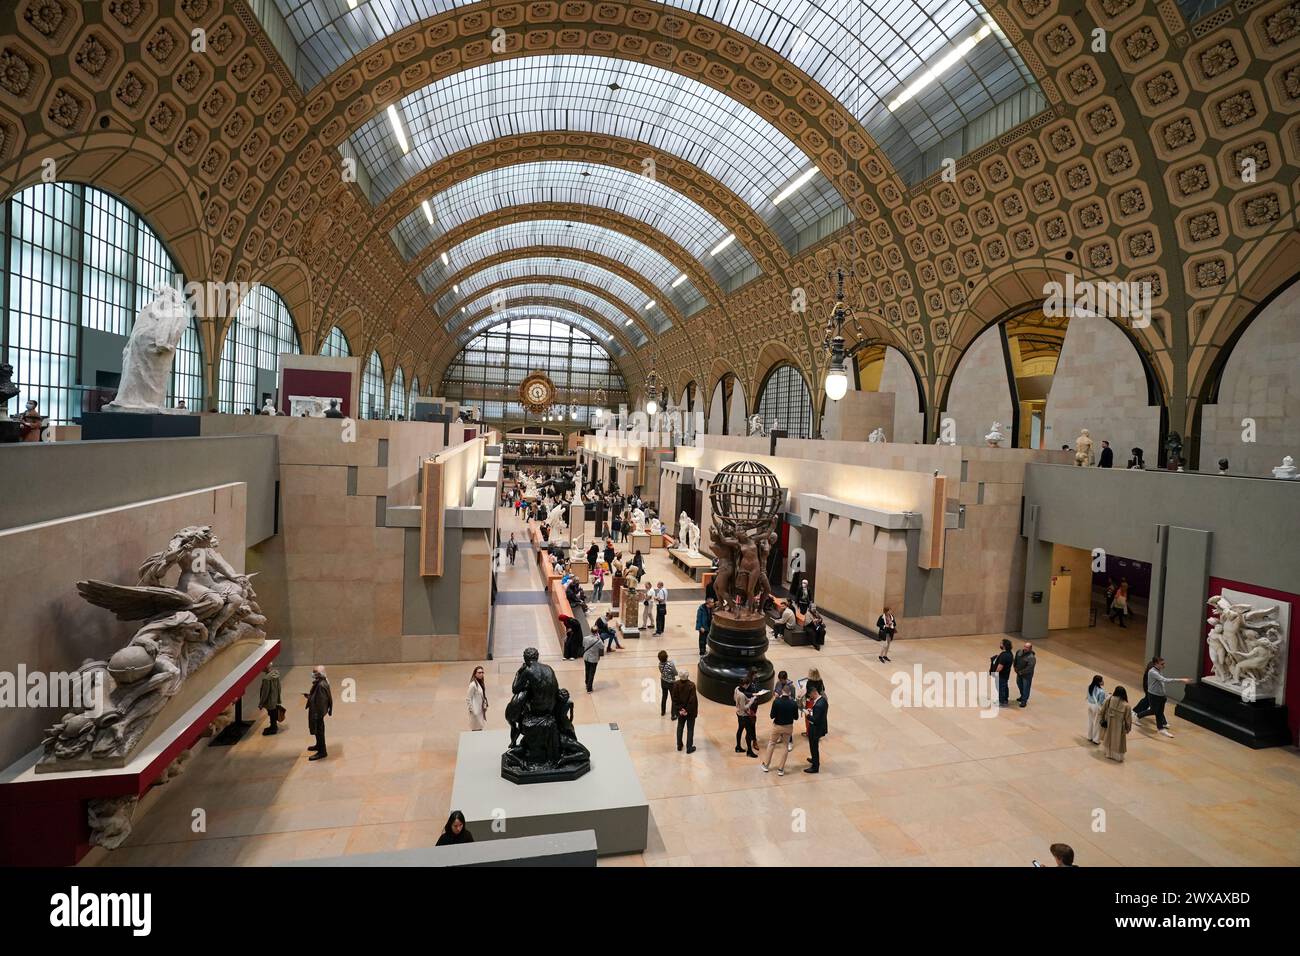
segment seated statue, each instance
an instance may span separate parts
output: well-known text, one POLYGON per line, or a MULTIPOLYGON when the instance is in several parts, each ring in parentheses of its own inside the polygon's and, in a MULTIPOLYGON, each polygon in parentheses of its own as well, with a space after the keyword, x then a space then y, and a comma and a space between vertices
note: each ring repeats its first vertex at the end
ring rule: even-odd
POLYGON ((577 739, 572 723, 573 705, 566 690, 559 688, 554 669, 539 661, 539 652, 535 647, 524 651, 524 661, 512 681, 512 697, 506 706, 505 715, 510 726, 510 745, 501 760, 502 777, 518 784, 574 780, 590 770, 590 753, 577 739))

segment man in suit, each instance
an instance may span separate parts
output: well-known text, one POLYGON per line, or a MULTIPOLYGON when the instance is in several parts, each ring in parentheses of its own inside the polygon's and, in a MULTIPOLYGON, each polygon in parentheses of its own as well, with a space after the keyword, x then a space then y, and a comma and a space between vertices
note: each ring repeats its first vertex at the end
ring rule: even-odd
POLYGON ((828 702, 817 686, 810 681, 807 696, 808 703, 811 713, 808 737, 811 756, 807 759, 811 766, 804 769, 805 773, 815 774, 819 772, 820 761, 819 746, 820 739, 828 733, 827 717, 828 707, 828 702))
POLYGON ((1108 441, 1102 440, 1102 449, 1099 458, 1098 467, 1103 468, 1113 468, 1113 451, 1110 447, 1108 441))

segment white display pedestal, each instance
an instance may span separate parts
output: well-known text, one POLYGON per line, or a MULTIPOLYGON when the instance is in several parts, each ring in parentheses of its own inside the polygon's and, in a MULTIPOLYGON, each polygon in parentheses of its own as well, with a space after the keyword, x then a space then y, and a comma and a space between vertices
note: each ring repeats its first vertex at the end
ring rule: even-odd
POLYGON ((501 776, 501 756, 509 744, 508 730, 465 731, 460 736, 450 809, 461 809, 476 841, 588 830, 596 831, 599 856, 645 850, 648 839, 649 806, 621 732, 608 724, 586 724, 575 727, 577 738, 591 753, 591 771, 576 780, 522 785, 512 783, 501 776))

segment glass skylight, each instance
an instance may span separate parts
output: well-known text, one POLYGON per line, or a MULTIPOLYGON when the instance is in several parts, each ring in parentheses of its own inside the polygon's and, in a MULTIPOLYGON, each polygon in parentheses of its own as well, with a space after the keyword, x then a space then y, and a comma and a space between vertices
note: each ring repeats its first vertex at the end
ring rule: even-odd
POLYGON ((399 105, 410 142, 410 153, 403 153, 383 109, 359 128, 350 141, 372 179, 371 199, 378 203, 413 176, 450 155, 503 136, 559 130, 606 134, 645 144, 648 159, 661 152, 692 163, 723 184, 767 221, 789 250, 799 231, 843 204, 831 183, 819 176, 776 206, 771 200, 812 163, 802 150, 761 116, 717 90, 691 78, 639 62, 587 55, 549 55, 495 61, 457 73, 406 96, 399 105))
POLYGON ((618 339, 580 314, 561 308, 546 306, 520 306, 508 308, 484 318, 475 321, 454 335, 454 341, 459 347, 485 330, 508 323, 513 331, 529 331, 533 334, 553 334, 553 324, 577 329, 585 333, 608 352, 615 354, 625 354, 618 339))
POLYGON ((450 332, 461 322, 482 312, 492 310, 495 304, 497 313, 518 300, 546 298, 560 299, 599 315, 607 321, 611 328, 623 329, 630 316, 606 299, 583 289, 552 283, 526 283, 509 287, 504 287, 465 301, 452 312, 447 313, 446 327, 450 332))
POLYGON ((570 161, 555 161, 521 164, 476 175, 434 195, 404 219, 397 227, 412 257, 433 241, 467 222, 508 207, 541 203, 560 203, 571 206, 594 206, 621 213, 664 234, 708 268, 719 282, 753 264, 753 258, 744 247, 736 243, 716 258, 706 253, 730 232, 727 227, 701 206, 652 177, 612 166, 570 161))
POLYGON ((556 220, 536 220, 509 224, 482 232, 451 248, 448 252, 449 264, 444 266, 440 259, 435 259, 424 271, 421 279, 426 289, 438 288, 449 277, 468 269, 494 254, 538 246, 587 250, 623 263, 661 291, 660 301, 670 300, 685 314, 691 314, 703 298, 690 280, 672 288, 682 270, 653 249, 621 233, 588 223, 556 220))
POLYGON ((608 297, 620 304, 631 315, 635 314, 636 303, 645 299, 645 293, 621 276, 601 267, 572 259, 545 257, 527 257, 493 265, 473 274, 459 283, 459 291, 446 292, 434 305, 439 315, 448 316, 463 303, 477 297, 481 290, 511 280, 531 283, 543 276, 548 283, 568 279, 594 286, 605 291, 608 297))
MULTIPOLYGON (((935 60, 979 30, 988 14, 976 0, 661 0, 664 5, 690 11, 724 24, 779 53, 809 75, 855 114, 899 169, 907 168, 924 150, 1028 86, 1037 86, 1019 56, 998 32, 979 43, 968 57, 909 104, 911 109, 891 114, 885 106, 935 60)), ((307 90, 366 48, 423 19, 466 5, 472 0, 366 0, 350 11, 346 0, 275 0, 299 46, 298 79, 307 90)), ((476 88, 475 99, 503 107, 497 114, 531 111, 521 103, 520 87, 501 73, 532 59, 503 61, 486 68, 497 81, 476 88)), ((548 110, 572 114, 572 88, 544 101, 548 110)), ((589 76, 593 88, 603 88, 611 79, 589 76)), ((778 178, 782 183, 806 167, 806 163, 778 178)), ((642 118, 627 110, 620 113, 636 125, 642 118)), ((669 117, 681 99, 669 96, 669 117)), ((779 183, 762 194, 767 200, 781 188, 779 183)), ((685 89, 680 79, 663 89, 685 89)), ((586 128, 580 125, 553 125, 547 128, 586 128)), ((751 180, 772 187, 771 178, 751 180)), ((409 122, 418 127, 414 114, 406 113, 409 122)), ((648 115, 659 112, 646 103, 648 115)))

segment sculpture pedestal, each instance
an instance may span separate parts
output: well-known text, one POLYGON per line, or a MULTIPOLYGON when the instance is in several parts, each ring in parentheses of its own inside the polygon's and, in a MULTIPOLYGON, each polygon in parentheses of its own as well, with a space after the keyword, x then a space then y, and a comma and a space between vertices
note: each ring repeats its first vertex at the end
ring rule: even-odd
POLYGON ((0 420, 0 443, 18 443, 21 439, 21 422, 15 419, 0 420))
POLYGON ((1291 745, 1292 741, 1285 705, 1277 706, 1271 698, 1248 703, 1232 692, 1202 682, 1186 686, 1182 701, 1176 704, 1173 712, 1176 716, 1254 749, 1291 745))
POLYGON ((595 830, 599 855, 644 851, 648 842, 649 806, 621 732, 612 724, 582 724, 575 728, 578 739, 590 752, 590 772, 575 780, 520 787, 500 777, 500 754, 508 744, 509 732, 501 728, 460 734, 450 807, 461 810, 477 843, 490 840, 589 830, 595 830))
POLYGON ((170 414, 161 414, 118 412, 85 413, 81 416, 82 440, 137 439, 147 438, 196 437, 200 435, 201 415, 184 413, 170 414))
POLYGON ((700 694, 712 701, 729 704, 734 703, 734 690, 743 680, 750 668, 756 669, 759 686, 769 689, 774 685, 775 669, 765 655, 769 644, 766 618, 761 615, 740 615, 730 611, 721 611, 714 614, 708 638, 707 655, 699 661, 697 685, 700 694))

